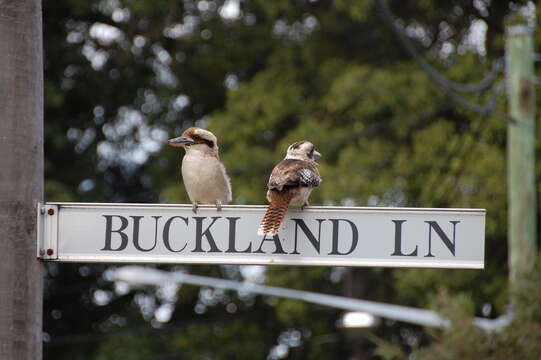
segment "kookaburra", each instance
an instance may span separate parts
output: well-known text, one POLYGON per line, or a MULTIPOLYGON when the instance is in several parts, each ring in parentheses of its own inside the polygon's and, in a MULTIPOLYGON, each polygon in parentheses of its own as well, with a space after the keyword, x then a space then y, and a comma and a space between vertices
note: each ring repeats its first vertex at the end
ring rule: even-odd
POLYGON ((215 135, 209 131, 196 127, 191 127, 184 131, 180 137, 175 138, 168 140, 168 145, 176 147, 183 147, 186 153, 182 160, 181 171, 184 184, 192 205, 193 212, 196 213, 199 204, 215 204, 218 210, 221 210, 222 204, 228 204, 232 198, 232 193, 230 180, 226 173, 224 165, 220 162, 218 150, 217 139, 215 135))
POLYGON ((286 156, 273 170, 269 179, 268 185, 267 198, 270 204, 261 222, 258 232, 259 235, 267 235, 272 236, 276 235, 279 231, 284 218, 290 204, 297 205, 303 209, 308 203, 308 199, 312 190, 320 184, 321 180, 316 161, 322 155, 315 150, 315 146, 310 141, 299 141, 292 144, 288 147, 286 156))

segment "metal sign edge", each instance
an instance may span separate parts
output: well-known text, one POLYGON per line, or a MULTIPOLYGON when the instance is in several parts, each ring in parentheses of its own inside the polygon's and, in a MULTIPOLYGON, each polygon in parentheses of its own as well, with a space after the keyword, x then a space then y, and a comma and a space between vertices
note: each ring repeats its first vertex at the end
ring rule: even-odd
MULTIPOLYGON (((458 213, 464 213, 482 215, 486 215, 486 209, 480 208, 428 208, 406 207, 356 207, 334 206, 309 206, 302 210, 307 212, 314 211, 362 211, 369 212, 373 211, 380 212, 411 212, 420 213, 427 212, 458 213)), ((63 202, 46 202, 43 206, 51 205, 55 205, 61 208, 104 208, 104 207, 133 209, 134 208, 155 208, 160 209, 182 208, 191 209, 192 204, 172 204, 150 203, 85 203, 63 202)), ((269 205, 222 205, 223 210, 259 210, 266 209, 269 205)), ((213 210, 216 207, 212 205, 200 205, 198 209, 202 210, 209 209, 213 210)), ((295 212, 300 210, 291 209, 295 212)))
POLYGON ((267 259, 255 258, 252 260, 244 258, 240 261, 234 263, 230 257, 220 257, 208 258, 204 261, 189 258, 181 259, 157 257, 137 256, 125 256, 117 258, 113 256, 103 257, 83 255, 79 256, 75 255, 63 256, 62 255, 55 259, 43 259, 43 260, 63 262, 106 263, 143 263, 150 264, 154 263, 171 264, 215 264, 256 265, 280 265, 303 266, 342 266, 365 267, 428 268, 469 269, 484 269, 484 262, 451 262, 447 261, 429 262, 425 261, 421 262, 417 261, 383 261, 379 260, 371 261, 367 260, 357 261, 350 261, 337 259, 321 260, 300 260, 267 259))

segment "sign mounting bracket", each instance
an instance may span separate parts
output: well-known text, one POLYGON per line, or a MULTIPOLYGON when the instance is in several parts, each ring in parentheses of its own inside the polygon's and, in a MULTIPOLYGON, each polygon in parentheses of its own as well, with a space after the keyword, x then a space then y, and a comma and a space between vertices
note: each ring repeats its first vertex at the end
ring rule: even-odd
POLYGON ((58 235, 59 205, 38 203, 37 210, 37 257, 43 260, 54 260, 58 259, 58 235))

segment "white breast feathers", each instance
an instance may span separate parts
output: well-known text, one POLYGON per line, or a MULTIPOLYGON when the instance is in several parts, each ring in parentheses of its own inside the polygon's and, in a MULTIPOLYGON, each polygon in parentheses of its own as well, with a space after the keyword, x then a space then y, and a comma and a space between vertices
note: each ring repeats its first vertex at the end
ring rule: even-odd
POLYGON ((184 157, 182 163, 182 178, 189 197, 192 203, 210 204, 214 204, 218 201, 225 205, 231 201, 231 186, 223 165, 216 156, 209 156, 198 152, 196 153, 187 153, 184 157))

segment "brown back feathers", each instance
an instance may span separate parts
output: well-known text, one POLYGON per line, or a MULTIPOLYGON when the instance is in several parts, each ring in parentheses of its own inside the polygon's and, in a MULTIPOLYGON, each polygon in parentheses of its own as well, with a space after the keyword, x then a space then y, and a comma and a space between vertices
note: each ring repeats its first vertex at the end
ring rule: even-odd
POLYGON ((320 175, 315 162, 295 159, 285 159, 278 164, 273 170, 269 179, 268 186, 269 189, 275 189, 280 191, 285 187, 312 186, 318 186, 321 180, 320 175))
POLYGON ((299 194, 300 188, 305 187, 314 187, 318 186, 321 180, 315 161, 311 161, 292 159, 285 159, 278 164, 273 170, 269 179, 267 197, 270 204, 259 227, 258 235, 276 235, 279 231, 284 219, 291 201, 299 194))

